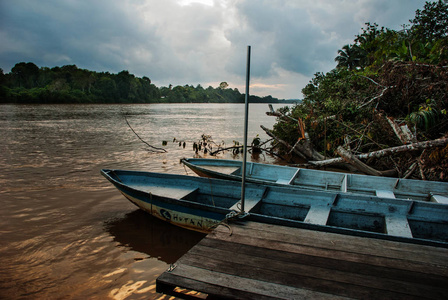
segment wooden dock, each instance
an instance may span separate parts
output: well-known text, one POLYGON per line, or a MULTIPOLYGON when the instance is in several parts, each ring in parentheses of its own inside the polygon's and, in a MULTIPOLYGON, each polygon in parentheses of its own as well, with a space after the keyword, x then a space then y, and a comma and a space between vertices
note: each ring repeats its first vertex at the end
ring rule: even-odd
POLYGON ((443 248, 322 232, 251 222, 237 224, 230 224, 231 230, 224 226, 220 226, 198 243, 174 265, 174 269, 164 272, 157 280, 157 292, 178 296, 174 289, 179 288, 203 293, 214 299, 327 299, 349 298, 362 299, 448 299, 448 249, 443 248))

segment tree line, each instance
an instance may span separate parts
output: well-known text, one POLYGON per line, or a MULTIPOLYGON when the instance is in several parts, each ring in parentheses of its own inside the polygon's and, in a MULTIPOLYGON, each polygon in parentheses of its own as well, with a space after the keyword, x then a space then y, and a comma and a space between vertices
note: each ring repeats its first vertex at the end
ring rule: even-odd
MULTIPOLYGON (((274 115, 279 116, 271 134, 276 137, 276 147, 282 155, 297 156, 298 149, 306 149, 298 156, 309 161, 338 156, 342 147, 355 155, 377 151, 406 144, 448 137, 448 2, 440 0, 435 2, 426 2, 423 8, 416 11, 414 18, 397 30, 381 27, 377 24, 366 23, 360 34, 356 35, 353 43, 342 47, 335 58, 337 65, 334 69, 326 73, 318 72, 302 90, 304 98, 300 105, 280 109, 274 115)), ((417 178, 448 181, 448 145, 424 150, 408 152, 381 158, 370 157, 367 163, 379 170, 394 169, 399 176, 413 176, 417 178), (408 170, 415 173, 407 174, 408 170)))
MULTIPOLYGON (((203 88, 200 84, 195 87, 191 85, 160 87, 155 86, 147 76, 137 77, 125 70, 115 74, 107 72, 97 72, 79 68, 75 65, 67 65, 60 67, 39 67, 31 62, 19 62, 11 70, 7 75, 0 68, 0 103, 34 104, 45 103, 244 103, 245 95, 240 93, 237 88, 231 89, 226 82, 222 82, 219 87, 214 87, 203 88)), ((271 96, 261 97, 250 95, 250 101, 254 103, 278 103, 278 99, 271 96)))

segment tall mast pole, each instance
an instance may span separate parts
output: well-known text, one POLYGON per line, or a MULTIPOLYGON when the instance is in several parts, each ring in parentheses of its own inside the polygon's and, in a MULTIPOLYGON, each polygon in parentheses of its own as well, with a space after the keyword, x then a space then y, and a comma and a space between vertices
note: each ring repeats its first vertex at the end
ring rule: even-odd
POLYGON ((247 58, 246 75, 246 79, 245 102, 245 109, 244 130, 243 153, 242 177, 241 198, 241 213, 245 212, 244 206, 245 202, 245 193, 246 173, 247 151, 247 144, 248 126, 248 122, 249 100, 249 94, 250 72, 250 64, 251 46, 247 46, 247 58))

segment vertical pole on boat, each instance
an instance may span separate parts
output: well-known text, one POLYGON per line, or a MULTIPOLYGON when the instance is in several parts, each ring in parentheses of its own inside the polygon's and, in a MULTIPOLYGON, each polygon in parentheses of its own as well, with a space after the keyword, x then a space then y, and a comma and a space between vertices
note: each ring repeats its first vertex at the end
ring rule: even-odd
POLYGON ((247 145, 248 123, 249 100, 249 93, 250 71, 250 64, 251 46, 247 46, 247 55, 246 78, 245 102, 244 136, 243 147, 243 156, 242 173, 242 177, 241 200, 241 213, 245 212, 244 206, 245 200, 245 194, 246 172, 247 150, 247 145))

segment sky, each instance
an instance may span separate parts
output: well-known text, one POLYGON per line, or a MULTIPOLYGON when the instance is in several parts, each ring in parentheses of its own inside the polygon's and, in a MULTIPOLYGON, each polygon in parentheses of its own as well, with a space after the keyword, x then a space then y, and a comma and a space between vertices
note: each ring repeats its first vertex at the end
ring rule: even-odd
POLYGON ((374 23, 398 31, 415 16, 415 10, 423 8, 425 1, 421 0, 86 0, 0 0, 0 67, 7 74, 17 62, 32 62, 41 67, 72 65, 93 71, 116 73, 126 70, 138 77, 148 76, 156 86, 196 85, 218 87, 221 82, 227 82, 230 88, 238 88, 241 93, 245 92, 247 45, 251 46, 250 94, 261 96, 271 96, 282 99, 297 99, 303 97, 301 91, 317 72, 328 72, 336 66, 334 59, 344 45, 352 43, 366 22, 374 23))

